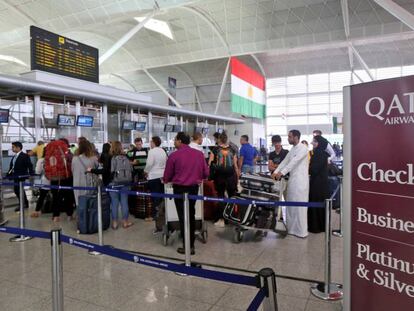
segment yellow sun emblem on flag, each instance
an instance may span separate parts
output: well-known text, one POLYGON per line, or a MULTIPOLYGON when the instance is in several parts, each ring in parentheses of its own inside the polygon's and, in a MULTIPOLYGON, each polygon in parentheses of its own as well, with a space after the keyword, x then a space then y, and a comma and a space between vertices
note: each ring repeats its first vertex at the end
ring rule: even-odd
POLYGON ((247 96, 250 98, 254 97, 253 96, 253 89, 251 85, 249 85, 247 92, 247 96))

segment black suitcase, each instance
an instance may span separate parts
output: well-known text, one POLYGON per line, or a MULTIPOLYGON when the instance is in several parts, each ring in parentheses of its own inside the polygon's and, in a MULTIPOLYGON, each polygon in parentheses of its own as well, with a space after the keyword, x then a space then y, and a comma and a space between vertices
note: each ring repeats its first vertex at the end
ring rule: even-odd
MULTIPOLYGON (((79 233, 84 234, 92 234, 98 232, 98 219, 97 198, 96 194, 92 195, 83 195, 79 197, 78 218, 78 227, 79 233)), ((108 194, 102 194, 102 220, 103 230, 109 229, 110 224, 110 200, 108 194)))

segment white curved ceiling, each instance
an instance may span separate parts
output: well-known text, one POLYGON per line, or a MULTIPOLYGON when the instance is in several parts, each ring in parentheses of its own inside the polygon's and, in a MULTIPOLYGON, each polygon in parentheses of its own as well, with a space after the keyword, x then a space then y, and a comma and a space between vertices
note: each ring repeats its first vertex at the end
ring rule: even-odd
MULTIPOLYGON (((174 0, 157 0, 160 10, 155 18, 168 22, 173 32, 175 40, 171 40, 161 35, 146 29, 140 31, 101 66, 101 82, 131 89, 131 84, 139 91, 152 90, 156 87, 140 70, 141 66, 148 68, 159 81, 166 84, 166 77, 170 75, 176 77, 180 85, 192 85, 192 80, 198 85, 219 82, 222 77, 228 55, 247 55, 244 59, 258 69, 256 62, 248 54, 255 54, 269 77, 300 73, 350 69, 340 0, 210 0, 196 1, 174 0), (178 65, 190 75, 191 79, 179 69, 174 65, 178 65)), ((29 26, 33 24, 99 48, 101 55, 138 23, 133 17, 146 16, 154 8, 154 0, 5 0, 0 3, 0 54, 13 56, 29 65, 29 26)), ((368 65, 372 67, 381 67, 389 65, 414 64, 414 32, 372 0, 348 0, 349 12, 350 38, 368 65)), ((0 61, 0 73, 16 74, 30 70, 16 63, 0 61)), ((409 12, 414 13, 414 0, 394 0, 409 12)))

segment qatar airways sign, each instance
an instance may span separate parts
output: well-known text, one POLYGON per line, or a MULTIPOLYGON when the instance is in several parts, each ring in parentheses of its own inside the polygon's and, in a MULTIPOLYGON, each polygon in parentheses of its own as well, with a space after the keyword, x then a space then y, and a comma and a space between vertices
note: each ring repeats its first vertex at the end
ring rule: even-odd
POLYGON ((365 111, 368 116, 378 119, 379 121, 383 121, 385 125, 413 124, 414 124, 414 92, 408 92, 410 93, 397 94, 393 94, 391 102, 387 102, 384 98, 376 96, 369 98, 366 102, 365 107, 365 111))
POLYGON ((344 196, 348 209, 347 221, 349 233, 345 236, 350 241, 345 260, 347 273, 345 276, 347 292, 345 306, 347 310, 357 311, 414 310, 414 76, 410 76, 355 85, 344 89, 346 102, 344 103, 345 117, 345 148, 349 148, 345 155, 345 190, 344 196))

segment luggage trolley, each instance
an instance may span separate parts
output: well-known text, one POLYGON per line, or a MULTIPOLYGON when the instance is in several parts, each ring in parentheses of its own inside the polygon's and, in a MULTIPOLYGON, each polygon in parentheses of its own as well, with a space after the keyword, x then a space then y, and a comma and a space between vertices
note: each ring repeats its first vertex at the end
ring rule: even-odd
MULTIPOLYGON (((278 216, 281 206, 272 206, 251 204, 247 205, 228 203, 225 208, 223 215, 226 220, 235 225, 233 239, 235 243, 241 242, 245 231, 252 230, 256 232, 256 234, 261 233, 266 237, 268 232, 273 232, 280 235, 283 239, 287 234, 286 224, 282 221, 278 222, 278 216), (279 222, 282 228, 278 228, 279 222)), ((285 187, 285 181, 274 181, 269 175, 261 174, 243 174, 240 178, 240 184, 243 190, 233 199, 245 199, 263 201, 279 201, 280 196, 283 192, 285 187)))
MULTIPOLYGON (((179 223, 178 217, 175 204, 173 198, 165 198, 165 222, 163 228, 163 234, 162 232, 164 246, 168 246, 168 241, 172 235, 174 231, 178 232, 180 228, 179 223)), ((204 220, 204 201, 198 199, 195 206, 196 236, 203 244, 207 243, 208 235, 207 229, 207 225, 204 220)), ((171 184, 165 184, 165 194, 173 194, 173 189, 171 184)), ((199 188, 199 192, 198 195, 203 196, 203 188, 202 184, 199 188)))

